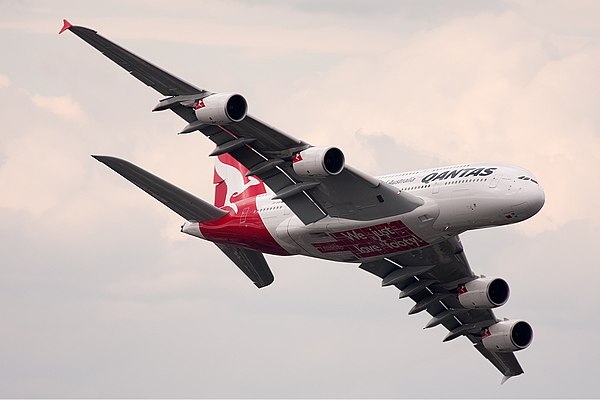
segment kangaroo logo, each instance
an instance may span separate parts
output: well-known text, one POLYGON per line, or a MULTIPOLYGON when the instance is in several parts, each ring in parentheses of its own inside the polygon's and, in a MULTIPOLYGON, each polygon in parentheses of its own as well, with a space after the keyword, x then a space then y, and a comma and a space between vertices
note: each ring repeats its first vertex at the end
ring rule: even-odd
POLYGON ((241 171, 230 165, 223 163, 218 156, 215 160, 215 170, 217 174, 224 182, 226 186, 226 193, 223 205, 229 207, 237 214, 238 208, 236 204, 234 203, 233 198, 241 195, 249 188, 253 186, 260 185, 261 181, 252 176, 248 178, 248 182, 244 182, 244 177, 241 171))

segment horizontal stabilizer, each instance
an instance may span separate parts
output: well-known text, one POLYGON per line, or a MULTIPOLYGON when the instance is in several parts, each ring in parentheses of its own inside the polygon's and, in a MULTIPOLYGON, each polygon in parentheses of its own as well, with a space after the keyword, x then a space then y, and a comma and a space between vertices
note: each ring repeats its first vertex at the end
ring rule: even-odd
POLYGON ((267 286, 273 282, 274 278, 270 269, 262 253, 234 246, 220 244, 216 244, 244 273, 259 288, 267 286))
POLYGON ((182 217, 187 220, 201 222, 215 220, 220 218, 227 214, 227 211, 222 210, 158 177, 127 161, 114 157, 93 155, 94 158, 103 163, 128 180, 162 203, 182 217))

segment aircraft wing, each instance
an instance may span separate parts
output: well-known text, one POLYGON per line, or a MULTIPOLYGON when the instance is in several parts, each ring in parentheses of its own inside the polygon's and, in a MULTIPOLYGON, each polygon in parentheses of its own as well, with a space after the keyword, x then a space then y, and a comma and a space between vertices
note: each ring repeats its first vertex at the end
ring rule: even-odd
POLYGON ((60 33, 65 30, 69 30, 94 47, 107 57, 122 67, 139 80, 166 96, 170 96, 202 93, 206 92, 174 76, 103 37, 93 30, 85 27, 77 26, 73 26, 65 20, 63 28, 60 33))
POLYGON ((477 278, 472 272, 463 250, 460 239, 456 236, 441 243, 408 253, 368 263, 362 263, 359 267, 383 279, 382 286, 395 286, 401 291, 400 298, 409 297, 417 303, 408 313, 413 314, 426 310, 433 317, 424 328, 430 328, 441 324, 449 331, 443 341, 449 341, 464 335, 472 342, 475 348, 501 372, 506 379, 524 373, 513 353, 498 353, 487 350, 482 344, 481 333, 482 329, 498 322, 493 312, 489 309, 477 310, 464 308, 459 302, 456 295, 456 287, 477 278))
POLYGON ((421 199, 408 193, 398 191, 392 186, 348 166, 338 175, 321 178, 304 178, 297 175, 292 166, 292 159, 295 154, 310 147, 308 143, 297 139, 248 115, 241 122, 224 125, 199 124, 191 107, 192 103, 213 94, 207 90, 198 88, 161 69, 103 37, 92 29, 72 25, 65 20, 62 31, 69 30, 91 45, 142 82, 169 97, 160 101, 153 111, 171 109, 190 124, 181 131, 185 133, 199 130, 217 145, 217 149, 210 155, 217 155, 227 152, 244 165, 254 175, 258 176, 306 224, 317 221, 327 215, 357 220, 371 220, 409 212, 424 203, 421 199))

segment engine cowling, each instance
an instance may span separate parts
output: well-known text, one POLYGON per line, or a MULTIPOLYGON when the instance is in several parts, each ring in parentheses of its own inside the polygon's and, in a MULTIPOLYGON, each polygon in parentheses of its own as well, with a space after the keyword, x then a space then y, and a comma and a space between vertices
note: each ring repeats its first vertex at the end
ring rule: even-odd
POLYGON ((344 169, 345 163, 345 157, 342 151, 336 147, 311 147, 296 154, 293 159, 293 168, 296 174, 302 177, 324 177, 338 175, 344 169))
POLYGON ((499 322, 487 328, 482 331, 482 341, 485 348, 491 351, 498 352, 513 352, 527 348, 531 343, 533 339, 533 331, 531 327, 526 321, 505 321, 499 322))
POLYGON ((488 309, 498 307, 506 303, 509 297, 510 291, 509 287, 506 281, 500 278, 478 278, 458 287, 458 300, 463 307, 471 309, 488 309))
POLYGON ((245 117, 248 109, 246 100, 242 95, 233 93, 217 93, 206 97, 196 102, 193 107, 195 112, 196 118, 203 123, 212 124, 225 124, 242 121, 245 117))

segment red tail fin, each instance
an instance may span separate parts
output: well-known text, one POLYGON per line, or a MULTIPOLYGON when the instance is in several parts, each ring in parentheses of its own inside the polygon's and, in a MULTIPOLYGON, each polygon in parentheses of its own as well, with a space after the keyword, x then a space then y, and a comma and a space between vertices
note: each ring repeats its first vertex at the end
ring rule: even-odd
POLYGON ((215 157, 214 183, 216 184, 215 191, 214 205, 218 207, 228 206, 237 212, 237 207, 234 203, 245 198, 253 197, 266 192, 263 182, 259 178, 252 176, 247 178, 246 174, 248 170, 240 163, 228 154, 223 154, 215 157))

